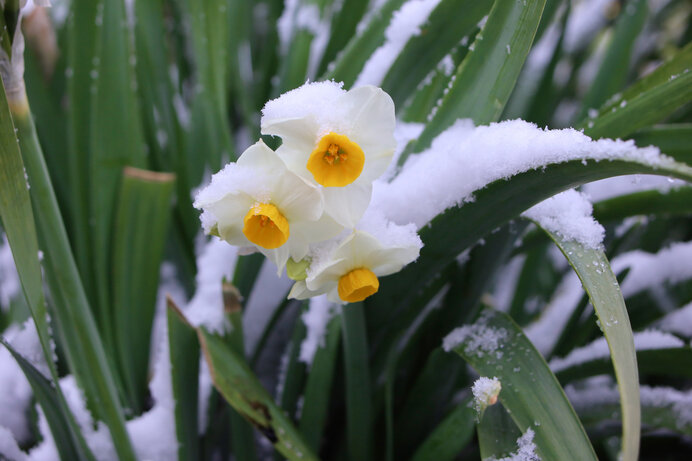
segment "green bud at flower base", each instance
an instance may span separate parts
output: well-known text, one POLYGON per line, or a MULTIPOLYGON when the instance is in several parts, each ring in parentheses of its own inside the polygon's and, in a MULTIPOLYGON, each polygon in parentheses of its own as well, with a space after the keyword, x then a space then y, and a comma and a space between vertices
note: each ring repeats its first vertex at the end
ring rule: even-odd
POLYGON ((310 265, 311 260, 307 258, 301 260, 297 262, 292 259, 294 258, 288 258, 286 265, 287 276, 291 279, 295 281, 301 281, 307 279, 307 270, 310 265))

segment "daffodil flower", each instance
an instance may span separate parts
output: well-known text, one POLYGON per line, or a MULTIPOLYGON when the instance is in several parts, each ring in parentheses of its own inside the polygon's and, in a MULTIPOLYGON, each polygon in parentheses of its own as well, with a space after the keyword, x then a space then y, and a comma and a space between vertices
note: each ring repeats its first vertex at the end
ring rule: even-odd
POLYGON ((406 265, 417 258, 422 244, 415 232, 398 242, 389 245, 365 231, 357 230, 330 251, 320 249, 307 272, 308 276, 305 280, 296 282, 289 294, 289 298, 305 299, 325 292, 332 303, 348 303, 361 301, 376 293, 379 288, 379 278, 399 271, 406 265))
POLYGON ((242 247, 254 246, 277 265, 280 270, 284 267, 288 258, 299 260, 305 257, 310 243, 326 240, 333 237, 341 231, 341 227, 324 213, 324 201, 320 190, 289 171, 275 152, 259 141, 244 152, 236 163, 231 163, 212 177, 211 183, 197 194, 194 206, 203 210, 202 223, 206 233, 213 233, 229 243, 242 247))
POLYGON ((321 186, 325 199, 325 211, 343 226, 353 228, 365 211, 369 203, 372 191, 372 182, 383 174, 390 162, 396 145, 394 137, 395 120, 394 105, 390 97, 381 89, 373 86, 365 86, 346 91, 339 84, 332 82, 308 83, 265 104, 261 123, 262 133, 281 137, 282 143, 277 152, 290 170, 312 184, 321 186))

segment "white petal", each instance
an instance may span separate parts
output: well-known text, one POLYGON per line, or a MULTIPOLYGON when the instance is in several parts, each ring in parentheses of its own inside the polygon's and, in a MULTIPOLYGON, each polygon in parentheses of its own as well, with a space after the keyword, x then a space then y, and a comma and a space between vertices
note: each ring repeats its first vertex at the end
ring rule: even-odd
POLYGON ((371 254, 370 257, 371 270, 378 276, 386 276, 398 272, 406 265, 414 261, 418 258, 420 251, 419 247, 411 246, 405 247, 387 248, 371 254))
POLYGON ((347 304, 339 297, 338 292, 338 285, 333 287, 332 288, 332 289, 327 292, 327 297, 328 301, 329 301, 336 304, 342 304, 340 305, 347 304))
POLYGON ((259 251, 267 257, 271 261, 277 266, 277 274, 280 276, 290 255, 290 246, 288 241, 283 245, 275 249, 267 249, 259 247, 259 251))
POLYGON ((278 157, 275 152, 271 149, 261 140, 260 140, 245 150, 238 159, 236 163, 245 167, 261 169, 272 171, 281 170, 284 168, 284 164, 278 157))
POLYGON ((243 246, 247 246, 251 244, 242 232, 243 224, 243 220, 253 204, 253 199, 245 194, 230 194, 225 197, 205 207, 217 218, 217 225, 219 234, 222 239, 234 245, 243 246))
POLYGON ((350 90, 342 99, 348 99, 349 112, 347 116, 353 123, 351 131, 352 138, 364 151, 366 158, 363 176, 366 176, 368 181, 372 181, 381 175, 386 169, 396 147, 396 143, 394 138, 395 118, 394 104, 388 94, 379 88, 371 86, 365 86, 350 90))
POLYGON ((337 236, 344 228, 328 215, 324 214, 319 220, 311 222, 302 221, 291 227, 291 237, 295 236, 306 242, 312 244, 328 240, 337 236))
POLYGON ((296 281, 292 287, 288 295, 288 299, 307 299, 311 297, 316 295, 316 293, 310 291, 307 287, 304 281, 296 281))
POLYGON ((309 289, 314 290, 312 291, 326 292, 325 286, 337 283, 340 277, 353 269, 351 261, 344 259, 334 259, 329 264, 321 266, 319 272, 313 272, 312 267, 308 269, 308 277, 305 281, 309 289))
POLYGON ((323 192, 325 200, 325 212, 337 222, 345 227, 353 228, 362 216, 369 205, 372 192, 372 184, 368 183, 361 183, 357 181, 345 187, 327 187, 323 188, 323 192))
POLYGON ((293 173, 286 171, 277 181, 273 189, 272 196, 272 200, 291 223, 295 221, 315 221, 322 216, 324 209, 324 200, 322 194, 318 188, 308 183, 293 173))
POLYGON ((383 245, 376 238, 368 233, 360 231, 356 231, 351 234, 350 238, 346 239, 334 252, 333 257, 350 261, 350 269, 361 267, 371 267, 371 263, 370 254, 382 251, 383 245))
POLYGON ((318 133, 318 127, 312 116, 284 119, 275 120, 267 123, 263 123, 262 129, 262 133, 281 137, 282 143, 276 152, 286 165, 288 169, 310 182, 314 184, 314 179, 307 169, 307 162, 310 155, 316 146, 319 140, 318 133))

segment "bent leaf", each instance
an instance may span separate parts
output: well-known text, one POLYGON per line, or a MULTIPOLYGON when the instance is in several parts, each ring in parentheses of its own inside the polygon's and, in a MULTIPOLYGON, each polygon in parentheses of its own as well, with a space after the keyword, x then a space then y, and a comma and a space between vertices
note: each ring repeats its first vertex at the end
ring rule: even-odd
POLYGON ((516 324, 506 314, 486 308, 474 324, 464 327, 469 334, 465 338, 462 331, 456 330, 444 339, 448 347, 453 345, 454 351, 464 358, 481 376, 493 376, 498 378, 503 386, 498 398, 522 432, 530 428, 535 432, 534 442, 541 459, 551 460, 576 459, 584 461, 597 459, 586 433, 559 384, 542 357, 516 324), (452 345, 457 341, 450 341, 454 336, 462 342, 452 345))
POLYGON ((317 459, 302 439, 297 430, 274 402, 247 365, 227 343, 222 337, 207 332, 203 327, 197 331, 200 344, 209 367, 214 385, 233 408, 244 417, 273 444, 276 450, 290 460, 297 461, 309 461, 317 459))
POLYGON ((608 343, 621 397, 621 403, 623 419, 622 459, 626 461, 634 461, 638 459, 640 431, 639 380, 633 334, 624 300, 616 277, 603 250, 590 248, 580 243, 562 238, 555 233, 543 228, 563 253, 578 276, 593 305, 600 322, 600 327, 608 343))

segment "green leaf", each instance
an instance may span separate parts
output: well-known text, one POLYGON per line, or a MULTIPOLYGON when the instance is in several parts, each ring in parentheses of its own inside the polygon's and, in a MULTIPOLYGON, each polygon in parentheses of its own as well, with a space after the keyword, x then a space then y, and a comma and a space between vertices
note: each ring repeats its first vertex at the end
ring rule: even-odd
POLYGON ((145 409, 149 368, 149 356, 140 352, 149 350, 158 288, 160 268, 171 209, 171 201, 175 177, 167 173, 158 173, 129 167, 124 170, 118 201, 114 232, 112 272, 113 314, 118 361, 131 408, 137 415, 145 409))
POLYGON ((369 309, 389 311, 389 316, 385 316, 384 324, 396 317, 396 313, 404 309, 421 289, 459 254, 492 230, 504 224, 535 204, 561 191, 592 181, 618 175, 643 173, 669 176, 692 181, 692 168, 679 164, 673 164, 669 167, 654 167, 631 160, 620 160, 597 162, 587 160, 584 165, 580 160, 547 165, 542 170, 533 170, 518 174, 506 180, 499 180, 474 193, 475 200, 460 207, 450 208, 432 220, 429 226, 421 229, 420 234, 424 244, 418 260, 401 271, 383 280, 379 292, 368 300, 369 309))
MULTIPOLYGON (((34 209, 40 246, 44 254, 43 267, 53 303, 51 315, 55 322, 55 328, 66 356, 69 367, 85 394, 87 405, 96 419, 104 421, 110 430, 118 456, 123 460, 134 460, 135 456, 125 425, 123 412, 118 399, 117 389, 106 354, 73 257, 65 228, 30 114, 26 111, 13 114, 31 188, 31 201, 34 209)), ((30 233, 26 227, 23 232, 30 233)))
POLYGON ((406 147, 403 157, 412 152, 419 152, 428 147, 434 138, 460 118, 471 118, 477 126, 498 120, 510 96, 533 41, 546 0, 528 0, 526 1, 496 1, 491 9, 487 20, 457 72, 454 81, 418 140, 406 147))
POLYGON ((354 36, 340 54, 327 72, 321 79, 325 80, 332 79, 336 81, 343 81, 346 88, 351 88, 367 61, 373 53, 385 40, 384 32, 389 24, 394 12, 398 10, 405 0, 387 0, 378 10, 374 12, 367 25, 363 31, 354 36))
POLYGON ((608 343, 621 398, 623 425, 622 459, 626 461, 637 461, 640 439, 640 425, 641 415, 639 403, 639 378, 637 370, 637 359, 631 325, 623 297, 616 277, 603 250, 590 248, 580 243, 563 238, 555 233, 543 228, 548 234, 565 256, 581 281, 584 288, 588 295, 600 322, 600 327, 608 343))
MULTIPOLYGON (((68 58, 67 71, 67 94, 69 102, 68 121, 68 143, 67 168, 72 206, 72 220, 70 224, 72 243, 78 268, 88 297, 92 304, 96 301, 95 275, 92 266, 93 262, 92 249, 92 235, 89 222, 90 176, 91 157, 90 152, 91 110, 93 97, 91 92, 93 63, 96 56, 98 31, 97 24, 97 11, 101 3, 91 0, 74 0, 70 5, 70 15, 68 15, 67 50, 68 58)), ((96 316, 96 305, 90 307, 96 316)))
POLYGON ((214 385, 233 408, 250 422, 274 445, 275 449, 290 460, 295 461, 308 461, 317 459, 301 438, 298 432, 283 413, 281 409, 275 405, 272 399, 249 368, 233 349, 228 346, 223 338, 212 334, 202 328, 198 330, 199 340, 210 370, 214 385))
POLYGON ((342 324, 346 383, 347 439, 349 459, 363 461, 373 459, 373 413, 371 400, 367 338, 365 330, 365 322, 362 303, 355 303, 344 306, 342 310, 342 324))
POLYGON ((416 451, 411 460, 414 461, 451 461, 455 459, 466 445, 470 442, 473 435, 476 414, 474 409, 470 406, 470 397, 463 400, 445 417, 416 451))
POLYGON ((229 12, 226 0, 212 0, 201 2, 194 0, 182 0, 178 2, 186 24, 188 44, 191 51, 190 56, 195 68, 194 80, 195 90, 191 108, 191 124, 187 138, 186 153, 186 167, 188 171, 189 184, 196 185, 201 182, 205 167, 216 171, 221 167, 223 158, 236 158, 228 121, 228 98, 229 52, 229 12))
MULTIPOLYGON (((231 283, 224 281, 222 285, 222 297, 224 305, 224 311, 230 325, 230 329, 225 338, 228 345, 245 363, 244 336, 242 317, 242 297, 240 291, 231 283)), ((257 459, 252 429, 248 423, 239 413, 230 408, 230 422, 232 450, 235 459, 239 461, 251 461, 257 459)))
POLYGON ((563 459, 596 460, 595 454, 581 424, 558 382, 541 356, 513 321, 505 314, 487 308, 475 323, 451 334, 463 341, 453 348, 482 376, 493 376, 498 378, 503 387, 498 397, 518 427, 524 432, 530 427, 535 433, 534 442, 542 459, 563 459))
MULTIPOLYGON (((21 285, 37 329, 43 351, 46 357, 52 357, 49 332, 46 316, 46 309, 39 258, 39 249, 33 212, 30 200, 29 184, 17 137, 3 83, 0 87, 0 219, 9 243, 21 285)), ((29 117, 25 100, 22 109, 25 118, 29 117)))
POLYGON ((638 81, 620 94, 612 98, 600 109, 596 118, 584 120, 576 128, 584 128, 584 133, 593 138, 609 137, 614 138, 623 138, 644 127, 660 121, 677 109, 692 100, 692 42, 679 51, 672 59, 658 67, 655 71, 638 81))
POLYGON ((114 220, 119 183, 124 166, 145 167, 144 141, 141 126, 140 114, 134 89, 135 80, 129 27, 123 27, 127 22, 124 3, 100 0, 97 8, 95 20, 97 24, 96 36, 97 44, 89 86, 80 91, 92 91, 91 106, 90 142, 89 147, 90 156, 88 185, 90 230, 93 244, 93 268, 96 278, 98 315, 97 320, 109 355, 114 354, 117 347, 117 341, 112 320, 112 295, 109 277, 112 256, 114 220))
POLYGON ((659 148, 661 152, 674 158, 678 161, 692 165, 692 123, 682 124, 660 125, 641 130, 630 136, 638 146, 644 146, 653 145, 659 148))
MULTIPOLYGON (((48 324, 39 257, 37 233, 31 201, 39 194, 41 184, 37 181, 30 197, 29 183, 35 181, 32 172, 32 146, 25 143, 27 137, 36 142, 35 134, 25 94, 12 95, 19 98, 10 105, 6 96, 3 81, 0 85, 0 220, 11 248, 15 265, 25 297, 33 318, 43 353, 47 361, 53 382, 46 385, 50 386, 58 381, 57 370, 53 361, 53 352, 48 324), (20 146, 24 152, 27 171, 23 161, 20 146), (16 118, 14 125, 11 110, 16 118)), ((60 425, 54 418, 51 424, 67 430, 69 437, 65 437, 63 450, 67 453, 75 453, 79 459, 91 459, 91 455, 73 419, 69 416, 69 425, 60 425)), ((67 408, 62 391, 58 390, 54 393, 63 412, 67 408)), ((46 412, 50 412, 55 401, 46 401, 46 412)), ((22 366, 22 362, 12 349, 4 343, 22 366)), ((33 372, 22 367, 27 376, 33 372)), ((54 209, 57 213, 57 203, 54 209)))
POLYGON ((51 434, 61 459, 65 461, 72 460, 95 460, 94 456, 89 449, 81 435, 81 431, 67 406, 61 393, 52 382, 45 377, 27 360, 20 354, 6 341, 0 337, 0 343, 8 349, 23 372, 32 389, 34 397, 38 402, 43 411, 50 428, 51 434))
POLYGON ((582 101, 582 107, 575 120, 580 120, 587 115, 589 108, 600 107, 611 96, 621 89, 625 85, 631 66, 630 61, 635 42, 639 36, 648 16, 648 9, 646 0, 635 0, 627 3, 622 10, 614 27, 613 36, 603 57, 596 75, 591 83, 588 91, 582 101))
POLYGON ((319 347, 316 352, 313 361, 306 383, 299 427, 306 443, 314 452, 319 452, 322 437, 329 412, 330 397, 332 389, 337 356, 341 337, 341 319, 336 316, 328 322, 324 347, 319 347))
MULTIPOLYGON (((318 70, 318 75, 324 73, 329 63, 337 57, 339 52, 345 48, 349 40, 356 35, 357 27, 368 7, 373 8, 374 5, 369 5, 370 0, 344 0, 341 4, 340 10, 334 14, 330 27, 331 33, 320 63, 318 70)), ((332 1, 331 6, 336 7, 337 3, 332 1)))
POLYGON ((198 416, 199 362, 200 351, 196 331, 187 321, 173 301, 169 298, 167 302, 168 306, 167 315, 168 337, 170 356, 172 389, 175 402, 175 420, 176 434, 179 445, 178 450, 178 461, 193 461, 199 459, 198 416))
POLYGON ((517 451, 517 441, 522 435, 517 426, 503 406, 499 402, 494 405, 489 406, 484 412, 477 426, 478 439, 481 456, 482 459, 492 458, 499 459, 508 456, 517 451))
POLYGON ((406 99, 415 93, 416 88, 437 64, 461 41, 464 36, 471 34, 482 17, 487 14, 492 4, 492 0, 442 0, 430 14, 426 22, 420 26, 420 33, 411 37, 386 74, 380 86, 393 98, 396 107, 402 106, 406 99), (463 11, 462 15, 457 13, 463 11))
POLYGON ((692 213, 692 187, 679 187, 665 192, 654 190, 637 192, 601 201, 594 204, 593 217, 600 222, 608 222, 619 221, 628 217, 640 215, 654 215, 658 216, 673 215, 684 215, 692 213))

